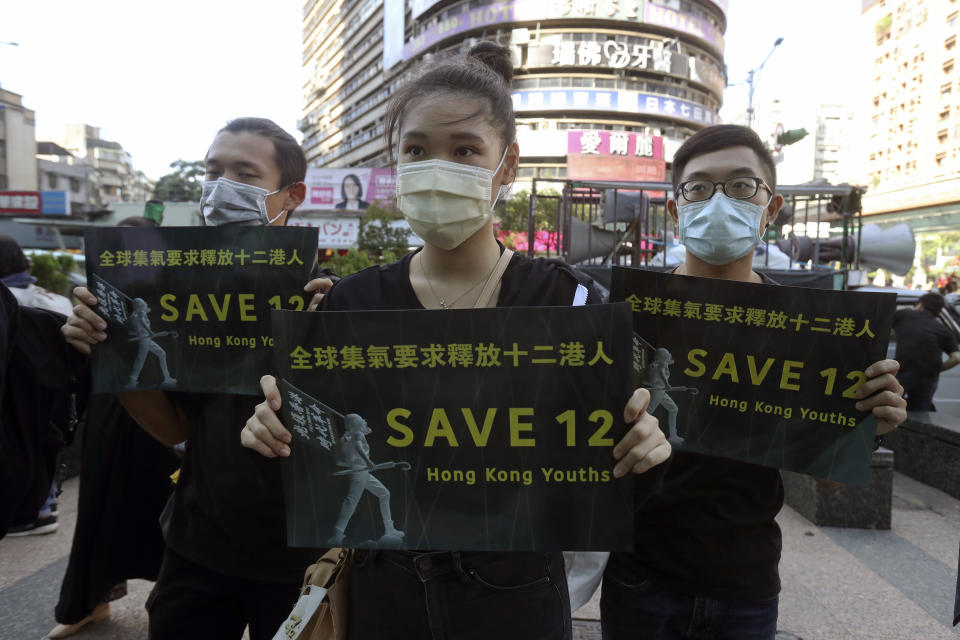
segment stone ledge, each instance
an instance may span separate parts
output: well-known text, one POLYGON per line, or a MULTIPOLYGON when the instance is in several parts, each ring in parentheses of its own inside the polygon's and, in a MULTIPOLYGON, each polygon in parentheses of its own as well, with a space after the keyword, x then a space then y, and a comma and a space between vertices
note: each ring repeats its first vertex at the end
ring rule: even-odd
POLYGON ((906 422, 897 429, 884 436, 884 444, 896 452, 895 463, 896 470, 923 483, 943 491, 955 498, 960 499, 960 433, 955 427, 939 425, 932 422, 934 416, 923 413, 911 413, 906 422))
POLYGON ((894 455, 889 449, 881 448, 873 454, 869 487, 859 487, 844 485, 834 488, 824 487, 812 476, 781 470, 785 492, 785 503, 816 525, 821 526, 873 529, 890 529, 891 520, 894 455))

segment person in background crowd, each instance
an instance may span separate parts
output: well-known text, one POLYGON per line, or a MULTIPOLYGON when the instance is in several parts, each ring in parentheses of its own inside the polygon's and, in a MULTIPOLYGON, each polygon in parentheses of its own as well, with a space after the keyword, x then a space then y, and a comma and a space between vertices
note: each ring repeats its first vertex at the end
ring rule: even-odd
POLYGON ((45 289, 36 285, 37 278, 30 274, 30 263, 19 244, 12 237, 5 235, 0 235, 0 279, 17 299, 20 305, 46 309, 68 316, 72 311, 73 305, 67 297, 45 289))
POLYGON ((933 397, 937 387, 940 373, 960 364, 960 351, 957 339, 938 318, 945 305, 944 297, 938 293, 923 294, 913 309, 900 309, 894 314, 893 327, 896 337, 896 348, 895 359, 901 364, 897 377, 904 388, 908 411, 933 411, 933 397), (947 354, 946 360, 942 359, 941 354, 947 354))
MULTIPOLYGON (((110 614, 110 604, 127 594, 127 579, 156 580, 165 550, 158 517, 171 494, 170 475, 179 467, 179 458, 173 451, 142 430, 124 409, 114 394, 92 394, 80 434, 82 441, 77 516, 68 565, 61 584, 59 600, 54 611, 57 626, 48 634, 48 638, 63 638, 74 634, 89 623, 106 619, 110 614)), ((158 223, 145 217, 129 217, 117 224, 122 227, 155 227, 158 223)))
MULTIPOLYGON (((35 285, 37 278, 30 274, 30 262, 15 239, 6 235, 0 235, 0 278, 17 300, 20 306, 48 310, 65 316, 71 313, 72 305, 69 299, 64 296, 35 285)), ((56 482, 53 481, 46 500, 35 517, 28 521, 11 524, 6 534, 11 537, 49 534, 55 532, 58 526, 56 482)))

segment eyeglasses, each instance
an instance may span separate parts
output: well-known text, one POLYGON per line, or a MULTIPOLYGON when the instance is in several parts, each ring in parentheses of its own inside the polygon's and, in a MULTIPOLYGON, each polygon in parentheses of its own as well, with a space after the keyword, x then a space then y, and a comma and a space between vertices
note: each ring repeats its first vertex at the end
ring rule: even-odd
POLYGON ((744 200, 754 197, 762 185, 772 196, 772 190, 758 177, 734 177, 722 182, 715 182, 708 180, 691 180, 680 184, 677 193, 682 193, 685 199, 692 202, 710 199, 716 191, 716 186, 720 185, 724 194, 731 198, 744 200))

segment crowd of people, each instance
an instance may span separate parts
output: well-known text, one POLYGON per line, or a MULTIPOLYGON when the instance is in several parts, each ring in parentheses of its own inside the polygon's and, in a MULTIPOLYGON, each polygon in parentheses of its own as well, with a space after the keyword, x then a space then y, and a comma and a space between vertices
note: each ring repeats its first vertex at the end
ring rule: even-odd
MULTIPOLYGON (((195 638, 272 638, 297 600, 305 569, 326 550, 287 547, 279 459, 289 455, 292 438, 279 417, 281 398, 274 378, 261 379, 263 397, 139 390, 89 401, 79 513, 71 560, 56 612, 59 637, 100 616, 118 584, 133 576, 157 580, 146 603, 152 640, 195 638), (106 529, 104 511, 120 503, 141 506, 136 549, 122 527, 106 529), (171 492, 168 476, 179 465, 179 478, 171 492), (170 448, 186 442, 182 461, 170 448), (123 561, 106 555, 121 545, 123 561)), ((553 306, 603 302, 587 276, 562 262, 511 254, 494 238, 492 209, 517 176, 520 155, 510 90, 512 71, 509 49, 482 41, 465 57, 439 61, 394 92, 386 132, 397 162, 398 206, 425 244, 393 264, 371 268, 338 281, 318 274, 304 286, 318 311, 472 308, 498 262, 508 263, 488 306, 553 306)), ((780 531, 774 519, 784 500, 779 470, 675 450, 647 409, 651 394, 643 388, 635 390, 622 412, 630 430, 610 451, 614 476, 635 475, 635 551, 612 554, 603 573, 601 611, 604 637, 774 639, 778 614, 780 531)), ((347 635, 351 638, 571 638, 571 611, 561 552, 356 551, 350 575, 347 635)), ((673 195, 667 205, 689 251, 677 274, 776 285, 752 269, 753 251, 784 203, 776 191, 776 168, 768 150, 752 129, 720 124, 695 133, 677 151, 673 160, 673 195)), ((285 225, 305 198, 306 159, 296 140, 268 119, 238 118, 216 133, 209 148, 200 209, 206 225, 285 225)), ((907 418, 896 360, 881 360, 866 368, 867 381, 857 391, 857 409, 876 415, 878 436, 895 428, 907 418)), ((83 372, 92 346, 111 339, 91 291, 75 289, 76 303, 56 327, 73 371, 83 372)), ((6 287, 0 287, 6 319, 0 349, 8 361, 25 323, 6 287)), ((51 485, 45 481, 24 510, 35 520, 51 485)), ((361 199, 360 192, 344 190, 344 199, 361 199)))

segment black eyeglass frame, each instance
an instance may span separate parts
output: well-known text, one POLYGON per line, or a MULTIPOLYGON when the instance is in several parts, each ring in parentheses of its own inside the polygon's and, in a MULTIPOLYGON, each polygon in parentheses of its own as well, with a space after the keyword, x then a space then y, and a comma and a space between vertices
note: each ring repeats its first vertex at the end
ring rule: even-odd
POLYGON ((710 199, 716 192, 717 185, 720 185, 724 195, 731 198, 741 200, 747 200, 755 196, 762 185, 772 196, 774 192, 761 178, 754 176, 735 176, 724 181, 713 181, 705 179, 697 179, 689 180, 679 184, 675 196, 683 195, 684 199, 690 202, 698 202, 710 199), (748 196, 738 197, 727 193, 726 184, 735 180, 751 180, 755 181, 755 188, 752 194, 748 196), (687 195, 684 188, 691 183, 710 183, 712 186, 709 196, 700 200, 691 200, 687 195))

